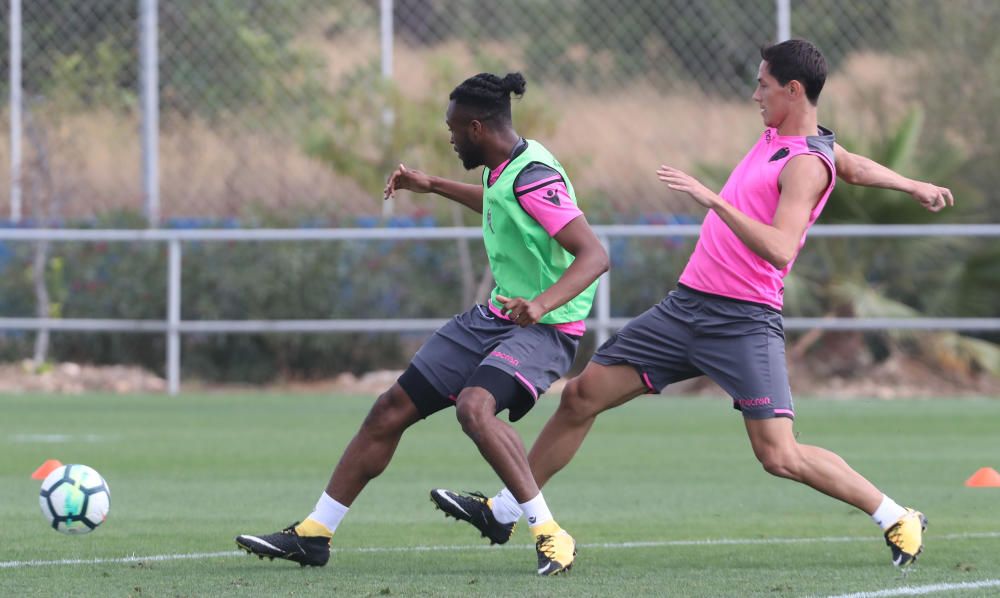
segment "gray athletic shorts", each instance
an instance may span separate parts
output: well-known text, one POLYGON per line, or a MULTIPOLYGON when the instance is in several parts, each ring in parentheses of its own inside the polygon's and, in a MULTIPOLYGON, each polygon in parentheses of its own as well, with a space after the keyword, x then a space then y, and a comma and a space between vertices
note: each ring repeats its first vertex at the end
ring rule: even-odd
POLYGON ((510 421, 516 421, 532 407, 540 394, 545 392, 552 383, 564 375, 572 365, 579 342, 578 338, 564 333, 549 325, 541 324, 522 327, 494 315, 485 306, 476 305, 467 312, 457 315, 435 332, 416 353, 411 363, 441 397, 431 399, 435 404, 428 404, 428 397, 410 397, 417 403, 424 417, 437 410, 452 405, 473 374, 482 366, 490 366, 507 374, 530 394, 530 403, 516 405, 500 404, 502 397, 497 397, 499 410, 510 408, 510 421))
POLYGON ((778 311, 764 306, 702 293, 683 287, 673 291, 662 301, 631 321, 598 349, 591 361, 604 365, 628 364, 633 366, 651 392, 658 393, 669 384, 701 375, 707 375, 732 396, 734 407, 750 419, 781 417, 795 418, 786 366, 782 315, 778 311))

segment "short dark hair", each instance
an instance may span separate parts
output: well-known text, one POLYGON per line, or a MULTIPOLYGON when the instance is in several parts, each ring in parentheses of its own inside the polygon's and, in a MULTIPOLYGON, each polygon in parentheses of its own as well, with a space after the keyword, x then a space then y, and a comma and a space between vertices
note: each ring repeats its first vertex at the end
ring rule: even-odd
POLYGON ((812 104, 816 105, 821 91, 825 83, 828 70, 826 60, 821 51, 808 41, 797 39, 793 39, 762 48, 760 52, 762 59, 768 63, 768 72, 783 86, 793 80, 799 81, 803 84, 807 97, 812 104))
POLYGON ((511 123, 511 92, 519 97, 525 93, 526 81, 520 72, 506 74, 503 78, 490 73, 480 73, 467 79, 456 87, 450 94, 449 99, 471 110, 472 117, 477 120, 511 123))

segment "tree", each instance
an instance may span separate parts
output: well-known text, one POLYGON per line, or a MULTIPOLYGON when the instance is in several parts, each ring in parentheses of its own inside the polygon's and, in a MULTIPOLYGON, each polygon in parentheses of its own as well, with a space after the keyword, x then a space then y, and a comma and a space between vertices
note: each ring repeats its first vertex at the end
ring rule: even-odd
MULTIPOLYGON (((786 281, 785 301, 806 316, 867 317, 893 317, 993 315, 966 311, 998 303, 997 269, 975 267, 999 252, 995 246, 967 238, 928 237, 912 239, 871 238, 813 239, 786 281)), ((922 334, 890 332, 844 334, 829 342, 851 345, 854 349, 839 352, 863 361, 884 359, 903 348, 957 377, 983 370, 1000 376, 1000 347, 951 333, 922 334)), ((899 192, 838 183, 819 221, 825 224, 921 224, 947 220, 972 222, 982 206, 972 190, 956 186, 957 205, 942 214, 932 214, 899 192)), ((955 178, 966 162, 960 152, 949 150, 939 155, 920 154, 916 151, 924 123, 922 110, 914 109, 885 138, 865 140, 841 139, 841 144, 901 173, 919 173, 919 178, 954 187, 955 178)), ((805 336, 790 352, 802 354, 824 337, 819 333, 805 336)), ((832 351, 828 343, 822 350, 832 351)))

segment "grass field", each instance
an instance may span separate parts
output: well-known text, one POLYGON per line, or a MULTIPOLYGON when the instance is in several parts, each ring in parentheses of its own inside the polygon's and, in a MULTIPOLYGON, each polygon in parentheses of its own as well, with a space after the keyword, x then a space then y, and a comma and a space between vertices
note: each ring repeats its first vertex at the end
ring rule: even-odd
MULTIPOLYGON (((833 448, 900 502, 921 508, 931 520, 925 553, 906 579, 893 569, 879 531, 865 515, 803 487, 765 475, 750 452, 739 415, 722 400, 645 398, 602 416, 574 463, 546 488, 546 497, 560 523, 574 534, 582 549, 571 575, 543 580, 534 574, 535 556, 526 530, 520 528, 507 546, 487 548, 469 526, 449 521, 432 508, 427 492, 435 486, 496 491, 497 480, 448 412, 415 426, 404 439, 392 465, 358 500, 334 539, 335 551, 327 567, 302 569, 293 563, 261 561, 234 551, 233 537, 239 533, 269 533, 305 515, 316 500, 337 458, 368 408, 371 397, 287 395, 156 396, 0 396, 0 596, 773 596, 888 595, 979 596, 1000 595, 1000 489, 966 489, 962 482, 982 465, 1000 468, 1000 400, 797 402, 799 440, 833 448), (71 538, 48 529, 37 506, 38 482, 28 476, 47 458, 92 465, 106 477, 113 493, 110 519, 93 534, 71 538)), ((557 401, 549 396, 518 428, 531 441, 557 401)))

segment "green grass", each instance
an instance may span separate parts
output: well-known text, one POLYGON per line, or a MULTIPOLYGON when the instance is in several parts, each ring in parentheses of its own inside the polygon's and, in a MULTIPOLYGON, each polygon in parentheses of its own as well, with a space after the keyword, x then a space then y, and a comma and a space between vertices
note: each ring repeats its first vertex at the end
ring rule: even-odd
MULTIPOLYGON (((184 396, 0 396, 0 595, 5 596, 414 596, 815 596, 1000 578, 1000 489, 966 489, 962 482, 980 466, 1000 467, 1000 400, 874 401, 797 401, 799 440, 831 448, 900 502, 921 508, 931 519, 927 547, 914 571, 904 580, 891 566, 881 535, 867 516, 797 484, 766 475, 752 456, 739 415, 720 399, 644 398, 602 416, 573 464, 546 487, 546 498, 557 517, 583 547, 571 575, 543 580, 534 575, 535 557, 527 531, 520 528, 508 546, 487 549, 469 526, 445 520, 427 498, 432 486, 495 491, 499 483, 448 411, 410 429, 387 472, 363 493, 335 537, 332 561, 321 570, 233 555, 235 534, 271 532, 305 515, 318 497, 336 460, 368 409, 371 397, 248 395, 184 396), (37 507, 38 484, 29 474, 47 458, 88 464, 104 474, 112 490, 111 518, 93 534, 71 538, 48 529, 37 507), (199 559, 25 566, 3 565, 15 561, 94 559, 225 552, 199 559), (692 545, 680 541, 731 539, 740 543, 692 545), (46 434, 69 435, 63 442, 40 437, 46 434), (364 552, 361 548, 401 548, 396 551, 364 552)), ((530 442, 557 401, 549 396, 517 429, 530 442)), ((954 593, 974 597, 1000 592, 994 587, 954 593)))

